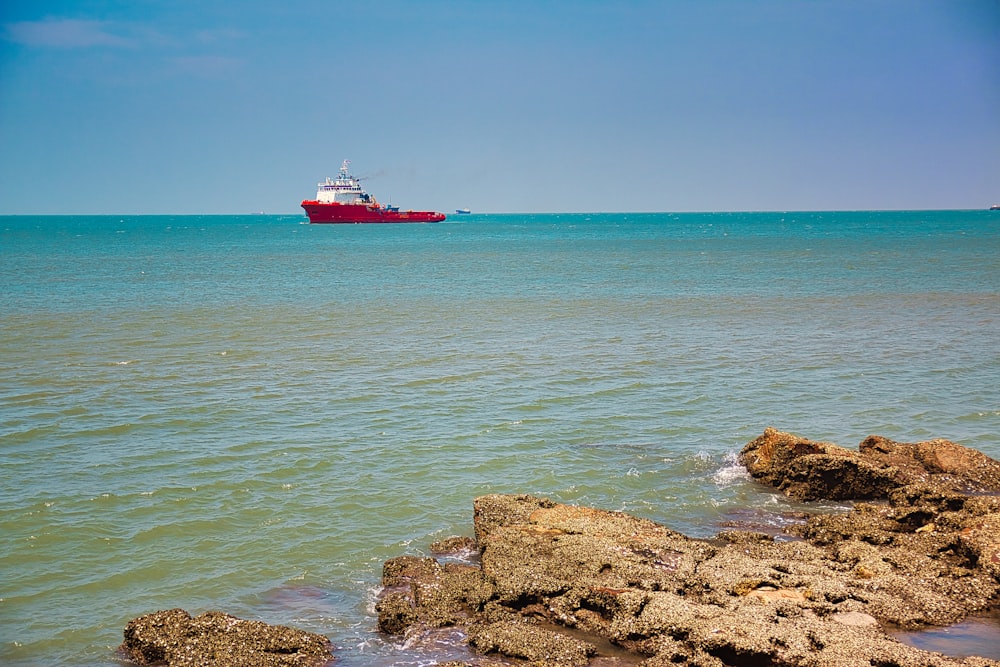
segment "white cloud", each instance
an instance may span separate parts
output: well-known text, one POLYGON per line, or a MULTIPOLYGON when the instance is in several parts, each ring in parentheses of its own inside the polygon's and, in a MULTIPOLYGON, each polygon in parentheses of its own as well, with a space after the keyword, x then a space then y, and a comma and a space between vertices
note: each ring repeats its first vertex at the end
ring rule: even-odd
POLYGON ((114 24, 104 21, 57 18, 47 18, 40 21, 26 21, 9 23, 4 26, 6 40, 30 46, 61 48, 85 48, 102 46, 124 48, 136 47, 136 40, 113 33, 114 24))

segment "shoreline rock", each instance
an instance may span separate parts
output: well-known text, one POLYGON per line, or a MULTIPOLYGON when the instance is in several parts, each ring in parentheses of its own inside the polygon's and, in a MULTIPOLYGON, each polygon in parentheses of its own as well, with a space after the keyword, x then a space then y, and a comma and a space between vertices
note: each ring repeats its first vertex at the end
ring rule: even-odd
MULTIPOLYGON (((769 428, 742 449, 740 459, 755 479, 797 499, 852 501, 852 510, 837 514, 817 514, 787 526, 782 536, 742 526, 727 528, 710 539, 693 539, 652 521, 620 512, 563 504, 530 495, 488 495, 473 499, 474 538, 449 538, 430 545, 432 554, 478 556, 478 563, 404 555, 385 561, 377 610, 379 631, 416 640, 442 632, 461 633, 487 663, 559 667, 614 665, 717 667, 840 667, 851 664, 884 667, 1000 667, 1000 661, 979 657, 953 658, 899 643, 889 631, 951 625, 975 614, 1000 609, 1000 462, 945 439, 903 444, 875 435, 865 439, 856 451, 769 428)), ((276 667, 329 665, 334 658, 329 640, 320 635, 209 611, 195 618, 180 608, 132 619, 126 627, 120 653, 139 665, 276 667)))
POLYGON ((865 500, 844 514, 814 516, 788 529, 800 539, 778 542, 763 532, 729 529, 708 540, 690 538, 654 522, 619 512, 567 505, 528 495, 488 495, 473 500, 473 520, 480 565, 441 563, 434 558, 403 556, 384 562, 382 591, 376 607, 381 632, 411 636, 441 628, 460 628, 478 653, 503 655, 533 665, 580 667, 601 661, 601 646, 608 642, 629 652, 642 667, 768 665, 824 667, 866 664, 882 667, 921 665, 996 667, 1000 662, 983 658, 952 658, 899 643, 886 630, 951 624, 999 605, 1000 593, 1000 462, 945 440, 908 444, 871 436, 857 452, 769 429, 742 450, 741 459, 755 478, 799 499, 865 500))
POLYGON ((857 452, 830 443, 814 441, 768 427, 762 435, 746 445, 740 453, 740 460, 754 479, 799 500, 855 500, 886 499, 894 490, 904 487, 922 487, 939 492, 963 495, 1000 493, 1000 463, 977 451, 943 439, 912 443, 899 443, 880 436, 870 436, 861 442, 857 452))
POLYGON ((217 611, 212 611, 193 617, 181 608, 156 612, 131 620, 124 629, 124 641, 118 650, 138 665, 166 665, 170 667, 201 667, 207 665, 218 667, 322 667, 331 663, 333 659, 332 647, 328 639, 320 635, 278 625, 271 625, 258 621, 240 619, 217 611))

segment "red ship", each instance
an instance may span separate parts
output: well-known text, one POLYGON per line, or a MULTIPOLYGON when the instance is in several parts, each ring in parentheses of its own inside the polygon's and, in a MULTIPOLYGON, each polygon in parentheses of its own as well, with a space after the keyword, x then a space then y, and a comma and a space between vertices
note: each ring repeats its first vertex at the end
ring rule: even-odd
POLYGON ((336 179, 327 178, 324 182, 319 183, 316 198, 312 200, 304 200, 301 204, 311 223, 416 223, 439 222, 447 218, 444 214, 431 211, 400 211, 398 207, 381 204, 371 195, 363 190, 357 177, 350 175, 348 169, 350 160, 344 160, 336 179))

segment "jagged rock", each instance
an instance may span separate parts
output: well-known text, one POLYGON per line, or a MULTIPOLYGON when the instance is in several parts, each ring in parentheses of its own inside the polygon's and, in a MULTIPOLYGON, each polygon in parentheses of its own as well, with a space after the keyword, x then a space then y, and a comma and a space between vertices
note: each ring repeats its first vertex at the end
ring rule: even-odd
POLYGON ((860 443, 859 450, 863 456, 903 469, 910 478, 909 483, 921 482, 939 476, 967 491, 971 489, 978 491, 1000 491, 1000 463, 980 452, 944 439, 938 439, 914 443, 900 443, 873 434, 860 443))
POLYGON ((822 498, 834 500, 851 499, 866 499, 884 497, 890 490, 903 485, 907 481, 898 468, 874 463, 866 460, 856 453, 831 443, 813 441, 768 427, 761 436, 747 444, 740 453, 741 460, 754 478, 783 492, 789 496, 804 500, 816 500, 822 498))
POLYGON ((959 542, 962 548, 973 557, 978 565, 1000 580, 1000 513, 993 513, 972 519, 963 527, 959 534, 959 542))
POLYGON ((643 659, 642 667, 767 665, 829 667, 860 664, 900 667, 914 665, 998 667, 1000 663, 982 658, 950 658, 900 644, 885 629, 954 624, 971 614, 995 608, 1000 600, 1000 496, 980 495, 994 483, 994 461, 945 440, 939 453, 925 443, 907 445, 870 437, 862 454, 769 429, 744 449, 744 462, 755 476, 802 498, 825 492, 841 498, 878 498, 880 503, 857 503, 852 511, 814 516, 788 529, 803 539, 777 542, 772 536, 750 530, 727 530, 710 540, 692 539, 649 520, 618 512, 566 505, 527 495, 490 495, 474 499, 474 526, 481 566, 440 565, 436 560, 405 557, 386 562, 378 622, 383 631, 410 635, 445 624, 464 629, 474 648, 540 664, 583 666, 609 641, 643 659))
POLYGON ((880 436, 870 436, 860 443, 859 450, 855 452, 831 443, 813 441, 768 427, 761 436, 747 444, 740 453, 740 459, 754 478, 800 500, 860 500, 885 498, 896 489, 910 485, 933 488, 941 492, 1000 492, 1000 463, 979 452, 942 439, 913 443, 898 443, 880 436))
POLYGON ((446 567, 386 565, 392 596, 403 595, 415 621, 395 631, 411 633, 446 617, 467 629, 473 648, 536 661, 561 656, 556 664, 583 665, 593 649, 577 637, 559 637, 560 630, 590 633, 648 659, 645 665, 692 664, 736 665, 757 664, 829 666, 855 664, 998 665, 988 660, 946 658, 900 644, 884 631, 885 623, 905 627, 951 623, 996 603, 1000 583, 959 549, 943 554, 941 537, 928 533, 906 533, 917 541, 884 547, 842 536, 813 544, 803 541, 779 543, 761 538, 711 541, 691 539, 650 521, 622 513, 559 504, 526 496, 488 496, 475 499, 476 533, 481 536, 482 566, 449 574, 446 567), (417 579, 401 594, 396 573, 404 570, 417 579), (434 599, 418 592, 425 587, 439 592, 434 599), (426 608, 443 604, 444 613, 426 608))
POLYGON ((492 595, 492 589, 482 580, 478 567, 452 563, 442 565, 434 559, 409 556, 403 556, 386 561, 383 566, 383 591, 376 605, 379 630, 391 634, 401 634, 409 627, 417 623, 430 628, 445 627, 455 625, 470 617, 466 606, 484 601, 492 595))
POLYGON ((492 531, 494 525, 517 519, 527 520, 533 510, 546 506, 550 507, 555 504, 546 499, 538 498, 528 495, 510 495, 496 494, 478 498, 474 504, 474 515, 475 537, 477 544, 482 544, 485 535, 492 531))
POLYGON ((454 536, 433 542, 428 546, 431 553, 438 555, 464 554, 476 551, 478 547, 475 539, 462 536, 454 536))
POLYGON ((240 619, 220 612, 210 611, 194 618, 181 608, 157 612, 131 620, 124 629, 124 642, 119 649, 139 665, 165 665, 169 667, 202 667, 206 665, 217 667, 318 667, 330 664, 333 658, 332 648, 328 639, 320 635, 277 625, 271 625, 258 621, 240 619))

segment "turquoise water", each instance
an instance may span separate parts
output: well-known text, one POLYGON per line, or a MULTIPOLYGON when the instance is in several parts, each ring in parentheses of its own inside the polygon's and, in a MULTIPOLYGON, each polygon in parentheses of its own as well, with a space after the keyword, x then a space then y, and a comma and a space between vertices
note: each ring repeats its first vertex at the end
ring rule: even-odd
POLYGON ((195 614, 212 608, 326 634, 344 665, 427 664, 427 649, 375 634, 373 604, 383 560, 403 553, 424 554, 433 539, 472 532, 472 498, 490 492, 525 492, 647 516, 691 535, 706 536, 747 510, 796 507, 754 485, 734 463, 734 454, 768 425, 852 447, 871 432, 906 442, 943 436, 1000 458, 1000 214, 985 211, 734 214, 470 215, 434 225, 309 226, 301 216, 0 217, 0 664, 112 666, 128 618, 180 606, 195 614))

